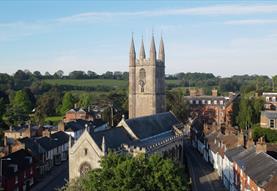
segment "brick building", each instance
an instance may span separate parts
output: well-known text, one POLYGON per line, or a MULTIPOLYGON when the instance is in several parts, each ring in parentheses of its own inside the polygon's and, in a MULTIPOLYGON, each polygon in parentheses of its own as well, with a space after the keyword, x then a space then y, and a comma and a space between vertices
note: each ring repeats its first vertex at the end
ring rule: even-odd
POLYGON ((265 92, 261 95, 265 98, 265 109, 268 110, 277 110, 277 93, 269 92, 265 92))
POLYGON ((190 104, 190 111, 192 116, 201 116, 201 117, 206 123, 211 124, 215 124, 219 125, 221 124, 225 124, 228 126, 232 125, 231 124, 231 114, 233 110, 233 103, 239 96, 239 94, 231 93, 228 97, 220 96, 217 95, 217 90, 213 90, 211 95, 201 95, 198 91, 198 94, 196 90, 190 90, 190 95, 184 97, 186 101, 190 104))
POLYGON ((3 157, 2 160, 2 165, 3 169, 1 169, 2 171, 2 188, 4 188, 4 190, 16 190, 20 191, 25 190, 29 190, 36 180, 37 174, 37 161, 35 161, 30 152, 26 150, 22 149, 3 157))
POLYGON ((260 117, 260 126, 264 128, 268 128, 277 129, 277 111, 264 110, 266 111, 262 111, 260 117))

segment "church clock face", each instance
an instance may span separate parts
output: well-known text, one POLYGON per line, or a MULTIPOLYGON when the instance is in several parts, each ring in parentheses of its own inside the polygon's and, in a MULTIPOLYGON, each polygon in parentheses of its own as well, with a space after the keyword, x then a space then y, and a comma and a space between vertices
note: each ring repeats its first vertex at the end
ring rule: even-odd
POLYGON ((85 174, 92 169, 89 163, 87 162, 82 163, 80 166, 80 170, 79 168, 80 175, 84 175, 85 174))

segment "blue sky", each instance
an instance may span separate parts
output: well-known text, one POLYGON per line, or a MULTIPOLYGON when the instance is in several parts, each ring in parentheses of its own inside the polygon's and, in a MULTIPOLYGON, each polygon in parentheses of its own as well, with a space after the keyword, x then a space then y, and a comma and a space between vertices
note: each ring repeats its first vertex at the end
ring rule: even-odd
POLYGON ((180 1, 157 1, 153 0, 147 1, 113 1, 109 0, 97 1, 80 0, 82 1, 48 0, 31 1, 0 0, 0 73, 13 73, 19 69, 39 70, 43 73, 47 71, 51 73, 61 69, 67 73, 74 70, 93 71, 100 73, 107 71, 128 71, 128 55, 131 35, 133 31, 137 53, 139 52, 140 42, 143 35, 147 57, 149 53, 150 38, 154 30, 155 39, 157 48, 161 34, 163 34, 166 54, 166 73, 189 72, 210 72, 220 76, 229 76, 239 74, 254 74, 277 75, 277 2, 273 1, 180 1))

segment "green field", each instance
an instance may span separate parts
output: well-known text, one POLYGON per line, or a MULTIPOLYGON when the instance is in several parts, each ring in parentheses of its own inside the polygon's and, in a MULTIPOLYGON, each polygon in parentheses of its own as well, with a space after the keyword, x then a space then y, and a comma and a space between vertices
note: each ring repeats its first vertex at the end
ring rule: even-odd
POLYGON ((59 86, 60 85, 67 85, 83 87, 91 87, 104 86, 115 87, 113 88, 122 87, 127 87, 127 81, 123 80, 119 80, 101 79, 84 79, 80 80, 72 79, 58 79, 60 80, 54 79, 56 80, 44 80, 45 82, 50 84, 59 86))
MULTIPOLYGON (((61 86, 62 85, 68 85, 82 87, 90 87, 105 86, 113 88, 127 88, 128 83, 127 80, 120 80, 102 79, 89 79, 85 80, 67 79, 58 79, 60 80, 54 79, 56 80, 43 80, 47 83, 53 85, 61 86)), ((166 83, 169 84, 178 84, 179 82, 179 80, 166 80, 166 83)))

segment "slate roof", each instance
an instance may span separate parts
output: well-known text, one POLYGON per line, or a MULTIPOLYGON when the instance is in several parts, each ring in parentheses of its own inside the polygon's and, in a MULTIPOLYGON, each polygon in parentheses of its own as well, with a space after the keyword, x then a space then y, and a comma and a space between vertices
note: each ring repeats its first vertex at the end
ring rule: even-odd
POLYGON ((69 139, 69 135, 62 131, 58 131, 58 132, 51 134, 50 137, 55 140, 58 145, 62 145, 68 143, 69 139))
POLYGON ((47 151, 49 151, 57 147, 58 147, 58 145, 55 140, 52 139, 48 137, 44 137, 37 139, 38 144, 39 143, 41 147, 45 149, 47 151))
POLYGON ((174 115, 170 112, 163 112, 165 113, 161 113, 153 115, 140 117, 135 118, 126 120, 127 125, 128 125, 136 136, 140 139, 142 139, 153 136, 172 129, 172 126, 180 123, 174 115))
POLYGON ((233 158, 239 154, 240 153, 244 151, 246 149, 242 146, 239 146, 231 149, 227 149, 229 150, 225 151, 225 156, 232 162, 233 162, 233 158))
POLYGON ((75 121, 71 121, 65 124, 65 130, 67 131, 71 131, 75 132, 80 130, 84 130, 86 125, 86 123, 89 127, 93 128, 96 128, 105 124, 107 123, 101 119, 95 119, 94 121, 90 121, 79 119, 75 121))
POLYGON ((127 144, 131 142, 132 140, 128 133, 124 128, 119 127, 116 127, 97 132, 95 132, 91 131, 90 134, 100 149, 102 149, 102 142, 104 136, 105 138, 106 149, 116 149, 122 145, 123 143, 127 144))
POLYGON ((22 149, 8 155, 2 158, 5 159, 9 158, 12 159, 8 161, 6 160, 1 161, 4 163, 2 165, 3 169, 2 174, 3 172, 3 176, 8 177, 14 176, 18 171, 21 171, 21 172, 24 170, 29 168, 32 164, 30 164, 28 159, 25 158, 28 157, 32 157, 31 153, 23 149, 22 149), (14 172, 13 168, 9 166, 12 164, 18 165, 17 166, 18 170, 17 172, 14 172))
POLYGON ((147 147, 153 145, 162 141, 163 140, 165 140, 175 135, 173 131, 171 130, 172 131, 167 131, 158 135, 143 139, 144 140, 138 140, 131 143, 129 145, 137 146, 142 147, 147 147))
POLYGON ((255 147, 248 149, 238 154, 237 156, 233 157, 234 160, 247 175, 260 187, 263 188, 270 182, 273 177, 277 176, 277 161, 273 158, 267 154, 262 152, 260 153, 256 153, 255 151, 255 147))
POLYGON ((36 157, 40 155, 41 151, 40 152, 39 146, 35 139, 34 138, 30 138, 26 137, 26 138, 19 139, 19 141, 25 145, 25 148, 31 151, 32 155, 36 157))
POLYGON ((277 119, 277 111, 262 111, 261 114, 262 115, 266 116, 268 119, 277 119))

